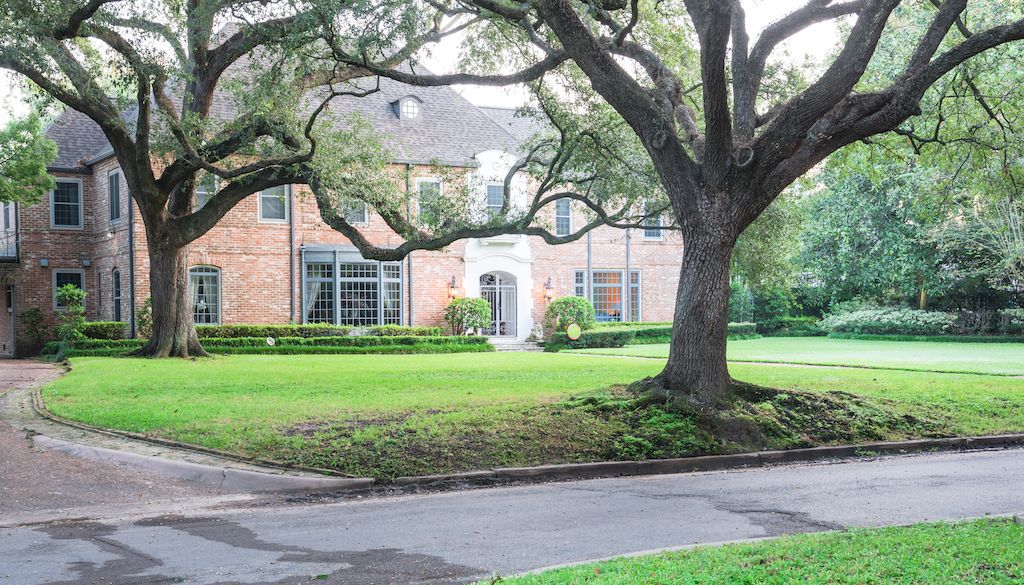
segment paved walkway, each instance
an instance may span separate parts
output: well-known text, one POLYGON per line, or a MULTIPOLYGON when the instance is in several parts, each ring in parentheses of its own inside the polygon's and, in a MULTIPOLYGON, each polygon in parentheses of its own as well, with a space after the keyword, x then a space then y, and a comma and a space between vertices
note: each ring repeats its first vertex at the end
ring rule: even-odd
POLYGON ((859 526, 876 526, 1005 514, 1024 514, 1024 450, 934 454, 740 471, 610 479, 313 504, 268 503, 266 507, 130 517, 117 520, 51 524, 0 529, 0 584, 36 583, 134 585, 179 582, 194 584, 290 584, 311 582, 335 584, 434 583, 462 582, 559 564, 666 547, 859 526))

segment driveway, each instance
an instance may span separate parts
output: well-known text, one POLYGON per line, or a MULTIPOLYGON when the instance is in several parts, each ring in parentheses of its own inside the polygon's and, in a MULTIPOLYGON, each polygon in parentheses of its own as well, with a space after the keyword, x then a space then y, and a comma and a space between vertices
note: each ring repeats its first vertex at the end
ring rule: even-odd
POLYGON ((262 506, 23 526, 0 530, 0 583, 133 584, 180 582, 200 584, 289 584, 310 582, 339 584, 428 583, 460 582, 565 563, 660 548, 858 526, 877 526, 1002 514, 1024 514, 1024 450, 934 454, 723 472, 595 480, 424 495, 359 499, 321 503, 280 500, 262 506))
MULTIPOLYGON (((163 478, 157 479, 143 470, 114 463, 80 458, 35 444, 31 434, 0 419, 0 525, 23 520, 89 516, 97 514, 125 514, 141 508, 163 507, 173 503, 214 495, 214 490, 163 478)), ((50 364, 25 360, 0 360, 0 402, 6 400, 8 393, 17 388, 38 385, 59 376, 59 370, 50 364)), ((4 561, 0 561, 0 583, 4 583, 4 561)), ((31 581, 15 581, 20 584, 31 581)))

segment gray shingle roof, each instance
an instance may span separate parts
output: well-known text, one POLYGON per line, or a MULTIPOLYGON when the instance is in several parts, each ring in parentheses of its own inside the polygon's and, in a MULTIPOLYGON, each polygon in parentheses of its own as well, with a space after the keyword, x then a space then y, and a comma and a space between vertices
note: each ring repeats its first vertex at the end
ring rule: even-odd
POLYGON ((478 107, 483 112, 497 124, 514 136, 520 143, 529 139, 535 134, 544 129, 544 123, 532 112, 514 108, 478 107))
MULTIPOLYGON (((485 150, 501 150, 516 152, 521 141, 532 134, 534 121, 527 117, 517 117, 514 110, 476 107, 449 87, 415 87, 381 77, 379 91, 364 97, 344 96, 332 100, 331 111, 343 117, 354 112, 361 113, 379 133, 394 162, 401 163, 428 164, 434 163, 455 166, 475 166, 474 155, 485 150), (421 100, 419 117, 411 120, 400 119, 392 104, 401 98, 412 95, 421 100)), ((69 108, 47 129, 47 135, 58 144, 58 156, 52 168, 84 168, 82 164, 110 151, 110 147, 99 127, 86 116, 69 108)), ((226 118, 231 115, 232 103, 215 103, 212 112, 215 118, 226 118)), ((376 79, 360 81, 362 87, 371 88, 376 86, 376 79)))

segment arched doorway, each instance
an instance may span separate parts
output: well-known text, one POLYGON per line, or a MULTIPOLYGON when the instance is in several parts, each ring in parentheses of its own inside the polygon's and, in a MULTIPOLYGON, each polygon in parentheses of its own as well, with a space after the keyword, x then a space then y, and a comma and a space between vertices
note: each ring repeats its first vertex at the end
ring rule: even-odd
POLYGON ((503 336, 515 337, 517 333, 517 317, 516 278, 510 274, 503 272, 492 272, 481 275, 480 280, 480 291, 481 297, 487 300, 491 306, 492 317, 490 326, 483 331, 483 335, 494 336, 503 336))

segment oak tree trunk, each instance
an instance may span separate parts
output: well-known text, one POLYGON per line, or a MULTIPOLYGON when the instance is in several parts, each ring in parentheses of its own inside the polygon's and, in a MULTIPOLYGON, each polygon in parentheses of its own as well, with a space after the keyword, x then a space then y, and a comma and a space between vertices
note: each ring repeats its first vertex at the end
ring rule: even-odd
POLYGON ((152 243, 155 238, 151 238, 149 248, 150 270, 150 287, 152 303, 152 333, 148 343, 137 353, 153 357, 196 357, 208 355, 199 343, 194 324, 192 306, 189 291, 187 248, 152 243))
POLYGON ((730 263, 735 237, 724 219, 714 222, 702 222, 702 226, 683 231, 684 254, 673 322, 672 340, 668 362, 656 380, 672 399, 680 399, 702 410, 709 410, 723 404, 728 397, 732 383, 726 360, 730 263))

